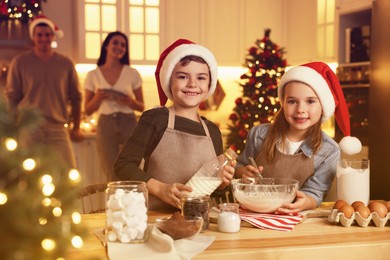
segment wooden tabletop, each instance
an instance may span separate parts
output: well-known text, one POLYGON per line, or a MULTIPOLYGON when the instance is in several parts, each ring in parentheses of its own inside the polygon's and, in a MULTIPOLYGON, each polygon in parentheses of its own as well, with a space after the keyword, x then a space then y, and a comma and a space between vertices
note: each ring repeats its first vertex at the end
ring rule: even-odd
MULTIPOLYGON (((216 223, 210 223, 209 230, 201 234, 206 235, 215 236, 215 241, 203 252, 193 259, 236 259, 240 258, 251 259, 337 259, 345 258, 354 259, 390 259, 390 227, 389 222, 384 228, 379 228, 372 224, 365 228, 354 225, 348 227, 344 227, 339 224, 330 223, 326 217, 319 218, 309 218, 299 224, 290 232, 263 230, 257 228, 243 226, 238 233, 229 234, 219 232, 216 223)), ((84 245, 82 249, 69 249, 66 259, 107 259, 105 249, 94 234, 94 230, 105 226, 105 214, 88 214, 83 216, 83 222, 89 231, 88 235, 84 238, 84 245)), ((148 212, 149 222, 153 224, 157 217, 168 216, 172 214, 157 212, 148 212)))

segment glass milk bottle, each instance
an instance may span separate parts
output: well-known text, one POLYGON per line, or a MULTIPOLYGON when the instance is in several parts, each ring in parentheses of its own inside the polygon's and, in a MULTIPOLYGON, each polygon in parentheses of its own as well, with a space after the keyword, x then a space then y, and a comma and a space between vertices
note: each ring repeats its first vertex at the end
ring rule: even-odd
POLYGON ((108 183, 106 191, 106 236, 108 242, 131 243, 142 243, 146 241, 147 237, 147 217, 148 195, 145 182, 139 181, 117 181, 108 183))
POLYGON ((370 185, 369 178, 370 180, 369 159, 343 159, 338 163, 337 170, 337 199, 341 199, 346 201, 347 203, 351 204, 356 201, 361 201, 367 205, 369 201, 370 193, 369 187, 370 185))
POLYGON ((222 183, 222 179, 223 167, 231 161, 236 159, 239 156, 230 148, 225 151, 225 153, 213 158, 205 163, 186 184, 186 185, 190 186, 193 190, 191 194, 209 195, 216 190, 218 186, 222 183))

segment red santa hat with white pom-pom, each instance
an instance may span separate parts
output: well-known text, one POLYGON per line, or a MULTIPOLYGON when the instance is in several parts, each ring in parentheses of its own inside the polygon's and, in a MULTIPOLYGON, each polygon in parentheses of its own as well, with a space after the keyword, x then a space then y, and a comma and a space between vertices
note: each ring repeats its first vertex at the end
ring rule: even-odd
POLYGON ((347 154, 355 154, 360 152, 363 146, 357 137, 351 137, 350 120, 348 108, 338 78, 328 65, 322 62, 312 62, 291 68, 282 77, 279 85, 278 94, 282 107, 283 105, 283 88, 288 82, 295 81, 303 82, 311 87, 316 93, 322 105, 322 122, 326 121, 334 114, 338 125, 344 136, 339 144, 341 151, 347 154))
POLYGON ((31 22, 29 26, 30 39, 31 38, 32 40, 33 36, 34 28, 39 24, 43 23, 49 26, 53 32, 57 39, 62 38, 64 35, 63 31, 59 29, 57 25, 52 21, 50 19, 43 15, 37 15, 31 22))

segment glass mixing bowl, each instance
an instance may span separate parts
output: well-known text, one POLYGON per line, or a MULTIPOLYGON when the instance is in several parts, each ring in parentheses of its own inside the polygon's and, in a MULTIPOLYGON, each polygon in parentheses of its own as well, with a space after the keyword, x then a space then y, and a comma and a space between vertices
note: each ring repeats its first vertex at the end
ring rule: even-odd
POLYGON ((298 181, 293 179, 285 178, 263 178, 259 184, 250 184, 242 182, 242 179, 237 179, 232 181, 232 187, 234 196, 241 206, 245 209, 260 213, 272 213, 282 205, 285 203, 291 203, 295 199, 298 188, 298 181))

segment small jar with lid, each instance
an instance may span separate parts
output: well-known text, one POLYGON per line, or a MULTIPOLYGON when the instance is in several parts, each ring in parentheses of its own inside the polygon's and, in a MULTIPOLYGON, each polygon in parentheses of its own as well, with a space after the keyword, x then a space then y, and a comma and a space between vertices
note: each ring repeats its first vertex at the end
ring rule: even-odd
POLYGON ((209 224, 210 199, 210 195, 204 195, 188 194, 182 198, 181 208, 181 212, 183 216, 189 218, 202 217, 203 219, 203 225, 201 231, 202 232, 208 230, 209 224))
POLYGON ((137 181, 117 181, 108 183, 106 191, 106 236, 108 242, 131 243, 142 243, 146 241, 148 236, 147 227, 147 217, 148 197, 148 193, 145 182, 137 181))
POLYGON ((223 204, 219 204, 219 209, 218 224, 218 228, 220 232, 231 233, 235 233, 239 231, 240 229, 241 220, 239 214, 239 204, 237 203, 221 203, 223 204))

